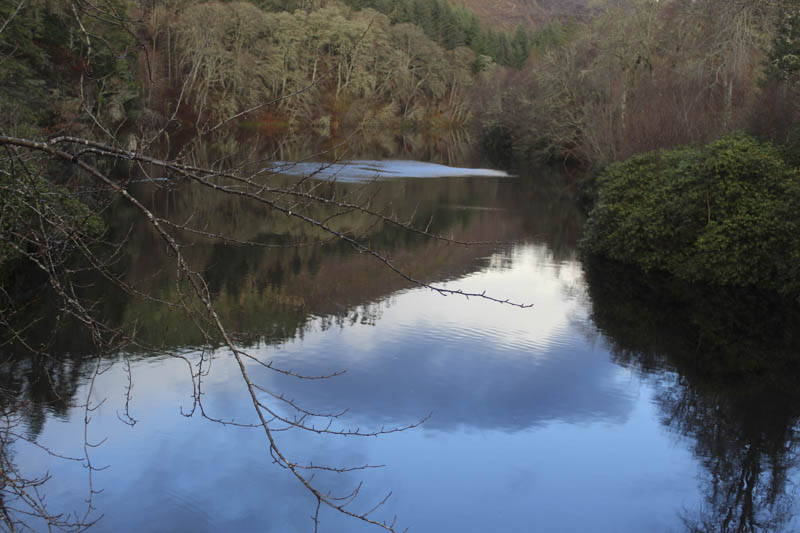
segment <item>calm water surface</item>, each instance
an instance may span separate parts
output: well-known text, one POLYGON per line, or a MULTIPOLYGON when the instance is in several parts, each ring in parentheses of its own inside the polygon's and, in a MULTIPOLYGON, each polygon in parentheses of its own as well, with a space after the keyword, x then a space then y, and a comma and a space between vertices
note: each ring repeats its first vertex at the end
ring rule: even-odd
MULTIPOLYGON (((364 257, 339 248, 273 252, 199 243, 193 259, 205 267, 223 317, 241 331, 252 354, 307 374, 347 373, 325 381, 298 381, 250 364, 252 378, 318 411, 349 409, 339 425, 367 430, 412 424, 432 413, 420 428, 375 438, 325 437, 293 431, 278 435, 279 442, 294 459, 337 465, 379 464, 384 468, 319 478, 323 485, 341 493, 364 481, 358 504, 367 509, 391 490, 393 496, 375 515, 418 532, 534 531, 540 532, 798 531, 798 425, 800 406, 796 389, 797 313, 759 297, 713 293, 627 273, 612 265, 583 265, 576 254, 581 218, 565 192, 538 175, 522 179, 481 177, 383 181, 380 194, 397 205, 434 216, 439 230, 474 240, 514 241, 518 244, 466 247, 435 244, 384 228, 372 240, 426 281, 535 305, 527 310, 413 288, 364 257), (770 362, 753 369, 751 359, 770 362)), ((161 354, 132 354, 134 427, 119 422, 126 400, 127 373, 119 354, 106 358, 110 368, 96 379, 92 399, 105 402, 94 412, 88 430, 91 441, 107 440, 91 453, 95 464, 109 467, 94 476, 99 531, 313 531, 314 499, 286 472, 271 462, 262 432, 181 415, 192 406, 192 385, 185 361, 212 360, 205 382, 205 410, 213 416, 244 423, 256 419, 236 367, 225 350, 199 352, 189 325, 123 299, 117 312, 123 322, 137 316, 145 333, 165 342, 161 354)), ((88 491, 86 469, 19 444, 15 458, 25 471, 51 473, 45 489, 50 509, 80 509, 88 491)), ((38 442, 66 455, 83 455, 83 409, 45 409, 27 423, 38 442)), ((159 263, 145 252, 131 255, 130 275, 168 289, 171 280, 153 281, 159 263)), ((324 510, 320 531, 340 532, 376 530, 324 510)), ((70 392, 78 405, 87 394, 86 368, 75 377, 70 392)), ((296 230, 267 221, 252 235, 291 234, 296 230)), ((183 208, 154 193, 151 201, 180 218, 183 208)), ((220 207, 209 203, 204 212, 229 218, 220 207)))

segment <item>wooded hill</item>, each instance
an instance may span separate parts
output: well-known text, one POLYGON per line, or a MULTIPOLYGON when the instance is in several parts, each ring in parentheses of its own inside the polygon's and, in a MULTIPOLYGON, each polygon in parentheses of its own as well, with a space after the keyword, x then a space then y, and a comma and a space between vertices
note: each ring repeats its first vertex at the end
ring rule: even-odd
POLYGON ((800 42, 797 15, 800 4, 796 1, 769 1, 675 0, 669 1, 631 0, 610 3, 586 22, 574 22, 565 42, 536 55, 518 72, 510 72, 494 93, 501 95, 477 106, 486 111, 480 118, 488 144, 517 158, 567 160, 593 165, 602 165, 653 149, 674 147, 689 143, 705 143, 734 130, 745 130, 781 143, 794 139, 798 122, 797 75, 800 42))
MULTIPOLYGON (((169 133, 181 128, 213 128, 224 117, 258 107, 232 123, 268 137, 301 133, 326 138, 370 138, 389 147, 393 137, 415 134, 420 145, 476 123, 487 148, 508 158, 569 160, 600 165, 648 150, 709 141, 734 129, 745 129, 784 142, 792 137, 797 115, 793 85, 797 25, 790 24, 796 1, 638 0, 592 4, 589 19, 539 24, 533 31, 520 26, 511 34, 481 23, 477 15, 445 0, 323 0, 312 2, 293 0, 139 2, 119 0, 107 3, 116 15, 76 17, 66 3, 0 1, 0 19, 9 21, 19 4, 23 6, 0 36, 1 126, 8 132, 38 126, 48 133, 101 134, 97 123, 144 131, 170 121, 169 133), (98 121, 85 116, 88 109, 98 121)), ((508 6, 509 13, 545 11, 556 4, 518 2, 508 6)), ((497 18, 506 4, 493 4, 497 18)))
POLYGON ((463 6, 473 13, 477 15, 479 19, 490 26, 510 30, 521 25, 525 27, 535 27, 548 24, 556 20, 564 21, 575 18, 582 19, 586 17, 591 13, 592 5, 597 3, 590 0, 500 0, 489 2, 482 0, 453 0, 457 4, 463 6))
POLYGON ((121 131, 157 129, 169 122, 163 134, 186 128, 212 128, 223 119, 257 106, 234 124, 269 137, 300 133, 335 139, 356 132, 387 144, 386 131, 403 134, 424 132, 433 139, 469 123, 473 90, 487 77, 495 76, 498 65, 522 66, 532 49, 561 38, 557 31, 535 33, 521 27, 512 34, 483 25, 473 13, 442 0, 354 0, 301 3, 292 0, 139 2, 114 0, 105 14, 87 9, 86 16, 76 16, 66 3, 0 1, 0 18, 13 21, 0 37, 0 48, 5 59, 0 66, 1 105, 7 112, 0 125, 7 130, 41 128, 46 132, 105 136, 97 125, 106 124, 121 131))
MULTIPOLYGON (((518 24, 510 25, 515 18, 508 12, 499 21, 483 18, 471 7, 466 8, 458 3, 452 3, 448 0, 341 0, 344 4, 355 10, 372 9, 388 16, 392 24, 407 23, 413 24, 421 28, 430 39, 448 50, 465 45, 478 55, 490 56, 496 63, 508 66, 520 67, 528 56, 532 43, 538 39, 534 35, 532 20, 520 19, 518 24)), ((302 6, 295 0, 257 0, 256 4, 267 10, 293 12, 302 6)), ((498 10, 496 14, 502 14, 502 10, 498 10)))

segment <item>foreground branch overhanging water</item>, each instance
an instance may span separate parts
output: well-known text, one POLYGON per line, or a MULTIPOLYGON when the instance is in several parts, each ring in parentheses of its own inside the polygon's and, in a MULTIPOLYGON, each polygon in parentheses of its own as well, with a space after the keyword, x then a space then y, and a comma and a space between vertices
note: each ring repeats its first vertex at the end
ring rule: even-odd
MULTIPOLYGON (((361 489, 360 484, 346 495, 334 495, 315 484, 314 473, 320 471, 343 473, 372 468, 376 465, 337 466, 306 464, 292 459, 276 442, 275 432, 297 429, 314 433, 350 436, 376 436, 415 428, 425 422, 430 415, 410 425, 368 431, 335 427, 333 423, 345 413, 322 413, 307 409, 292 399, 253 381, 248 370, 248 361, 278 373, 300 379, 322 379, 334 377, 342 372, 318 376, 307 375, 263 361, 238 346, 215 309, 209 288, 201 274, 192 269, 171 229, 180 231, 193 228, 172 223, 157 216, 129 191, 125 181, 115 181, 91 162, 91 158, 129 161, 137 164, 146 175, 145 165, 160 168, 174 179, 188 180, 214 192, 246 199, 264 207, 294 218, 329 235, 331 239, 346 243, 358 252, 369 256, 411 284, 434 291, 443 296, 456 295, 472 297, 522 308, 533 305, 495 297, 484 292, 470 292, 429 283, 411 275, 377 250, 361 241, 358 235, 335 228, 329 222, 336 214, 320 219, 305 210, 309 205, 320 205, 346 212, 358 211, 373 219, 425 237, 457 245, 492 244, 465 241, 430 232, 430 220, 424 229, 416 227, 411 219, 404 221, 375 209, 368 202, 360 204, 323 196, 297 187, 307 176, 292 186, 274 187, 257 181, 264 175, 264 170, 249 174, 233 171, 220 171, 152 157, 81 138, 59 137, 46 141, 0 135, 0 144, 11 150, 11 158, 19 157, 18 149, 45 154, 55 160, 67 163, 87 174, 100 186, 133 207, 166 244, 175 260, 179 279, 188 281, 191 294, 180 296, 179 306, 189 312, 209 345, 216 335, 234 358, 257 416, 256 424, 241 424, 216 418, 206 413, 201 400, 200 370, 195 371, 187 359, 192 374, 194 406, 188 415, 198 409, 203 417, 224 424, 262 426, 268 443, 270 455, 277 464, 286 469, 317 499, 313 519, 316 531, 319 525, 319 512, 323 505, 348 516, 390 531, 396 531, 396 519, 389 522, 372 518, 372 514, 389 500, 390 493, 366 511, 350 510, 361 489), (265 396, 289 410, 288 415, 264 400, 265 396), (192 298, 199 299, 200 311, 193 309, 192 298), (294 203, 284 204, 282 199, 289 199, 294 203)), ((93 319, 91 312, 76 295, 72 287, 61 284, 55 271, 56 265, 41 261, 19 246, 17 251, 33 261, 45 274, 52 287, 72 309, 71 313, 99 334, 109 328, 93 319)), ((121 281, 109 275, 103 261, 95 259, 89 247, 79 243, 81 251, 94 267, 114 282, 121 281)), ((204 232, 207 236, 243 244, 253 244, 225 237, 213 232, 204 232)), ((137 294, 137 288, 120 283, 122 290, 137 294)), ((89 410, 93 409, 90 397, 86 403, 86 426, 89 420, 89 410)), ((85 462, 93 469, 86 450, 85 462)), ((86 518, 82 523, 93 524, 86 518)))

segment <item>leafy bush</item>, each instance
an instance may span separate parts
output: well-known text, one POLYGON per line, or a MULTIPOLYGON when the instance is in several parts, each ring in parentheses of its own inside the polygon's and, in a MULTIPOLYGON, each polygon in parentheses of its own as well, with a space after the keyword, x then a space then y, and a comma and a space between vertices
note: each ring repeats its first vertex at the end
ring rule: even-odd
POLYGON ((599 179, 597 202, 588 219, 583 245, 587 252, 634 264, 645 270, 665 270, 682 279, 700 280, 722 285, 758 286, 794 296, 800 293, 800 173, 786 164, 777 148, 741 133, 734 133, 703 147, 689 147, 651 152, 609 166, 599 179))
POLYGON ((30 164, 24 169, 11 167, 7 165, 0 165, 0 259, 0 280, 5 280, 17 267, 14 262, 24 256, 37 260, 46 253, 51 261, 66 261, 72 253, 84 246, 91 246, 94 240, 102 235, 106 229, 103 220, 75 192, 53 183, 41 175, 36 165, 30 164))

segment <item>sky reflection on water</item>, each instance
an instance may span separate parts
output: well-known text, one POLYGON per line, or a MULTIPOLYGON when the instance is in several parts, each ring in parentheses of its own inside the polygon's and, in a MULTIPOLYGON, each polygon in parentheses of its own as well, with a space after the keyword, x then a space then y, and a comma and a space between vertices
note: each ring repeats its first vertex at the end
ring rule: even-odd
MULTIPOLYGON (((346 375, 322 382, 303 382, 250 369, 257 379, 316 409, 351 408, 342 424, 365 428, 410 424, 432 411, 432 417, 422 428, 375 439, 327 438, 292 433, 279 436, 285 448, 300 457, 337 464, 385 463, 387 468, 343 476, 329 481, 338 488, 364 478, 363 506, 390 490, 394 493, 382 516, 395 514, 413 531, 665 531, 678 525, 677 511, 698 499, 694 459, 680 439, 668 434, 660 423, 650 387, 631 372, 612 363, 604 346, 582 332, 591 326, 580 294, 581 274, 576 262, 553 263, 544 246, 527 245, 487 261, 488 267, 449 284, 454 287, 485 290, 537 305, 528 311, 418 290, 397 293, 379 304, 381 317, 370 324, 323 328, 321 318, 302 337, 278 346, 262 345, 257 351, 265 358, 303 372, 322 373, 346 368, 346 375)), ((287 473, 271 465, 259 430, 220 426, 198 418, 182 418, 177 406, 189 407, 191 389, 184 361, 143 359, 134 364, 134 429, 121 424, 115 415, 122 407, 125 376, 119 364, 97 381, 97 398, 108 397, 89 428, 94 439, 109 438, 94 454, 94 461, 111 467, 96 476, 104 491, 97 499, 104 516, 98 531, 310 531, 313 502, 287 473)), ((229 357, 219 352, 206 383, 206 407, 214 416, 246 423, 253 420, 252 408, 229 357)), ((79 506, 85 473, 77 465, 51 461, 50 502, 79 506)), ((80 424, 50 419, 39 440, 67 453, 82 441, 80 424)), ((325 513, 322 531, 362 531, 362 525, 325 513)))
MULTIPOLYGON (((279 433, 278 442, 299 461, 340 465, 382 464, 385 468, 318 478, 325 486, 342 493, 365 481, 359 505, 367 509, 391 490, 394 495, 376 516, 389 521, 396 512, 401 530, 429 533, 448 531, 601 532, 688 531, 684 524, 710 513, 713 523, 730 504, 712 492, 752 496, 735 490, 743 476, 754 488, 759 517, 784 519, 776 507, 787 503, 783 530, 798 530, 795 490, 798 398, 769 386, 775 373, 733 385, 712 375, 719 368, 736 373, 739 359, 749 361, 751 351, 792 352, 797 343, 767 343, 758 335, 735 336, 730 330, 792 332, 792 320, 741 320, 753 307, 746 301, 743 312, 727 304, 727 295, 699 295, 700 307, 668 304, 671 288, 660 281, 637 285, 617 270, 590 270, 578 260, 574 249, 580 225, 561 192, 506 180, 399 180, 383 183, 382 191, 394 202, 428 200, 426 215, 473 240, 529 239, 525 245, 484 249, 399 242, 390 234, 379 242, 442 285, 535 305, 529 310, 404 287, 400 282, 367 272, 359 256, 332 249, 290 260, 223 246, 204 257, 202 245, 193 249, 217 296, 219 308, 244 328, 284 324, 277 335, 249 336, 248 350, 263 359, 305 374, 347 373, 325 381, 299 381, 249 364, 254 380, 316 411, 348 410, 339 427, 368 430, 412 424, 432 413, 421 428, 376 438, 326 437, 296 432, 279 433), (764 498, 772 472, 779 481, 774 503, 764 498), (254 281, 266 276, 271 282, 260 289, 254 281)), ((105 399, 88 428, 91 441, 108 440, 92 452, 93 462, 110 467, 95 475, 96 507, 103 518, 94 531, 231 531, 312 532, 313 498, 285 471, 272 464, 260 429, 225 426, 180 413, 192 407, 192 386, 185 361, 173 357, 136 354, 133 363, 133 428, 120 423, 128 377, 120 360, 95 382, 95 403, 105 399)), ((52 510, 80 509, 87 492, 87 471, 78 463, 59 460, 21 444, 15 459, 27 472, 52 474, 45 491, 52 510)), ((238 370, 226 351, 217 351, 204 382, 206 413, 223 419, 252 424, 256 418, 238 370)), ((37 441, 65 455, 83 455, 83 411, 75 406, 64 415, 48 415, 37 441)), ((322 532, 356 532, 376 530, 328 511, 323 513, 322 532)), ((147 326, 156 334, 179 329, 186 323, 156 315, 147 326)), ((168 346, 195 362, 201 357, 180 334, 168 346)), ((147 317, 148 307, 132 307, 126 317, 147 317)), ((73 396, 78 405, 86 395, 85 384, 73 396)), ((228 213, 210 204, 209 213, 228 213)), ((754 531, 774 533, 767 525, 754 531)))

